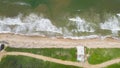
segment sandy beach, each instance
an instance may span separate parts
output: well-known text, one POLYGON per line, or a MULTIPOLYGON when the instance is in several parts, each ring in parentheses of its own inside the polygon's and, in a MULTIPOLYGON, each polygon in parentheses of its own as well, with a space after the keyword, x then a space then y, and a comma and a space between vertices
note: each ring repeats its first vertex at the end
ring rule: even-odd
POLYGON ((102 39, 98 38, 90 39, 85 39, 75 40, 71 39, 55 38, 44 37, 38 36, 32 36, 18 35, 10 33, 6 33, 4 34, 0 34, 0 41, 5 41, 9 43, 8 46, 12 47, 21 48, 71 48, 75 47, 79 45, 81 45, 85 46, 89 48, 120 48, 120 40, 118 40, 111 38, 102 39))

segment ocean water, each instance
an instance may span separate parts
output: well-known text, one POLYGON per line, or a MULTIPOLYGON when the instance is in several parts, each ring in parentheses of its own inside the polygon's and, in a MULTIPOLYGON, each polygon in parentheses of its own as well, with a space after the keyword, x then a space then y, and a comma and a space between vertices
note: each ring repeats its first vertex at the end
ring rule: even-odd
POLYGON ((107 36, 119 38, 120 36, 120 0, 0 0, 0 33, 11 33, 27 35, 38 35, 42 36, 59 37, 69 38, 76 39, 92 38, 99 37, 107 37, 107 36))

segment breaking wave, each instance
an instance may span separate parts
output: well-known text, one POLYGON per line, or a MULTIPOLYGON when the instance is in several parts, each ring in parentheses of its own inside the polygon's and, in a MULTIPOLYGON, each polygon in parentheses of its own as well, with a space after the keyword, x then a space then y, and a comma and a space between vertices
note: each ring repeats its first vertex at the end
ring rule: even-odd
POLYGON ((30 6, 32 5, 22 2, 14 2, 13 4, 24 6, 30 6))
POLYGON ((0 32, 10 32, 17 33, 30 34, 46 32, 61 33, 62 33, 57 27, 53 25, 49 19, 45 18, 43 18, 35 14, 31 14, 27 16, 23 19, 22 20, 22 15, 21 14, 16 17, 11 18, 7 17, 9 18, 3 17, 5 18, 0 18, 0 32))
POLYGON ((103 23, 100 23, 101 30, 102 29, 111 30, 113 35, 116 35, 114 36, 118 35, 118 31, 120 31, 120 23, 118 18, 114 16, 114 17, 109 18, 108 20, 103 23))
POLYGON ((119 16, 120 16, 120 14, 116 14, 119 16))
POLYGON ((29 4, 24 2, 18 1, 16 2, 8 1, 4 0, 6 1, 2 1, 2 3, 7 4, 17 5, 26 6, 32 6, 29 4))
MULTIPOLYGON (((120 17, 118 13, 117 16, 110 17, 110 18, 102 23, 96 24, 97 23, 92 24, 92 23, 87 21, 79 16, 74 17, 72 18, 68 18, 67 20, 67 24, 62 27, 57 27, 57 24, 53 24, 51 20, 47 18, 45 18, 36 14, 32 13, 27 16, 23 16, 22 14, 17 15, 19 16, 13 17, 0 17, 0 33, 11 33, 27 35, 39 35, 44 36, 42 35, 47 36, 54 36, 54 37, 58 36, 62 37, 61 36, 65 38, 77 39, 94 38, 101 38, 99 37, 103 38, 102 36, 96 33, 97 29, 100 30, 107 30, 111 31, 112 35, 114 36, 118 36, 119 35, 120 27, 120 17), (93 26, 95 25, 99 26, 96 28, 93 26)), ((111 34, 108 34, 108 36, 111 35, 111 34)), ((104 35, 105 37, 107 36, 105 35, 104 35)))
POLYGON ((78 16, 75 18, 69 18, 70 21, 72 21, 72 24, 75 24, 77 28, 78 29, 74 29, 71 31, 74 31, 77 32, 75 31, 80 32, 94 32, 95 31, 91 25, 92 24, 88 23, 83 19, 82 19, 78 16))

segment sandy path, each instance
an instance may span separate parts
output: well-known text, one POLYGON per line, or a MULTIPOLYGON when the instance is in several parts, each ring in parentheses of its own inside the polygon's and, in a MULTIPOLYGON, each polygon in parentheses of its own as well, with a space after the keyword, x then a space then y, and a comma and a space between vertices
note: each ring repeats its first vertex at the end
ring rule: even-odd
POLYGON ((67 61, 62 60, 53 58, 40 55, 30 53, 22 52, 0 52, 0 60, 3 56, 8 55, 19 55, 31 57, 42 60, 47 61, 48 61, 56 63, 66 65, 70 65, 79 67, 90 68, 102 68, 113 64, 118 63, 120 62, 120 58, 111 60, 100 64, 94 65, 93 65, 86 63, 81 63, 77 62, 67 61))
POLYGON ((118 63, 120 62, 120 58, 116 58, 118 59, 114 59, 100 64, 94 65, 97 67, 102 68, 113 64, 118 63))
POLYGON ((102 48, 120 48, 120 40, 116 40, 111 38, 104 39, 104 40, 96 38, 97 39, 90 39, 78 40, 66 39, 58 38, 60 39, 56 38, 51 38, 36 36, 24 36, 20 35, 8 34, 0 34, 0 41, 7 41, 9 44, 9 46, 14 47, 29 48, 54 48, 52 47, 57 48, 71 48, 76 47, 76 46, 81 44, 88 47, 89 48, 99 48, 97 47, 102 48))

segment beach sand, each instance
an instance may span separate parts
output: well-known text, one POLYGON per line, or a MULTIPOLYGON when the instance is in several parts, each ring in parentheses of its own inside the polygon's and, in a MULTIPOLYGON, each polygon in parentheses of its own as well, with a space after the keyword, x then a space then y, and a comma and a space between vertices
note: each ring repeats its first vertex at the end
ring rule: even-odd
POLYGON ((71 39, 57 38, 44 37, 40 36, 33 36, 21 35, 9 33, 1 33, 0 36, 0 41, 5 41, 9 43, 8 46, 12 47, 21 48, 73 48, 77 46, 81 45, 85 46, 89 48, 120 48, 120 40, 118 40, 111 38, 102 39, 98 38, 90 39, 81 39, 77 40, 73 39, 75 40, 71 39))

